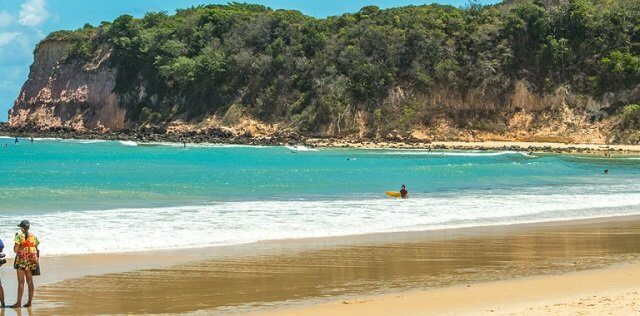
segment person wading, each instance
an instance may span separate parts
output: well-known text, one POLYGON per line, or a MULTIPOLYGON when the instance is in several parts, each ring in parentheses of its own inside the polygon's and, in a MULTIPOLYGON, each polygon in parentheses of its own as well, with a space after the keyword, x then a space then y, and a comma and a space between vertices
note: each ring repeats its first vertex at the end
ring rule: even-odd
POLYGON ((38 248, 39 242, 36 236, 29 232, 30 224, 28 220, 22 220, 18 226, 21 230, 15 235, 14 244, 14 251, 16 254, 14 266, 17 272, 18 286, 18 293, 16 303, 9 307, 14 308, 20 308, 21 306, 25 280, 28 286, 28 302, 22 307, 31 307, 34 293, 33 275, 34 271, 38 271, 39 257, 39 253, 38 248))
POLYGON ((409 192, 407 190, 405 185, 402 185, 401 188, 400 192, 401 198, 406 199, 408 198, 409 192))

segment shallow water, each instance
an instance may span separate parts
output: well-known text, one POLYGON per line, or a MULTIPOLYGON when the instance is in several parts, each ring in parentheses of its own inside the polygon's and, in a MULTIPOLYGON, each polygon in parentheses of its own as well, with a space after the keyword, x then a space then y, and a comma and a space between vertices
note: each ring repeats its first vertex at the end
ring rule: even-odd
POLYGON ((555 155, 528 155, 516 152, 432 152, 416 150, 361 150, 239 146, 205 144, 183 147, 179 144, 37 139, 33 144, 23 138, 17 146, 8 138, 0 138, 0 146, 7 142, 8 148, 0 148, 0 236, 5 240, 11 237, 19 219, 30 218, 33 232, 41 239, 44 256, 70 254, 97 253, 226 245, 273 239, 332 236, 380 232, 423 230, 631 214, 640 214, 640 160, 632 158, 604 158, 555 155), (401 184, 407 184, 411 198, 405 201, 386 198, 383 191, 398 189, 401 184), (603 174, 604 168, 610 170, 608 177, 603 174))

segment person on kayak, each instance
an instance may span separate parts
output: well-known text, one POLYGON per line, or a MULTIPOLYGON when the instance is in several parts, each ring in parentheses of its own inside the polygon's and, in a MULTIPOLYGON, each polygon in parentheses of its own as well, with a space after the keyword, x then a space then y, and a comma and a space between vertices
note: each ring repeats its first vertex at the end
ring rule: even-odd
POLYGON ((407 190, 405 185, 403 184, 401 187, 400 193, 401 197, 401 198, 405 199, 409 197, 408 196, 409 192, 407 190))

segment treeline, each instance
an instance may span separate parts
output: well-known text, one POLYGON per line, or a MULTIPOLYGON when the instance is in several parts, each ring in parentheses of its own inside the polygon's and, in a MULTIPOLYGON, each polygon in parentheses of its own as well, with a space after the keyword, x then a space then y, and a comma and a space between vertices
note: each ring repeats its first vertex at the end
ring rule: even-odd
POLYGON ((430 125, 434 109, 416 103, 390 104, 384 102, 395 87, 414 94, 427 95, 441 85, 462 93, 473 91, 499 99, 513 89, 516 80, 526 80, 530 90, 540 94, 551 93, 561 86, 567 86, 574 92, 599 97, 606 93, 630 88, 640 83, 640 0, 523 0, 491 6, 470 5, 464 8, 439 5, 413 6, 382 10, 373 6, 362 8, 359 12, 321 19, 306 16, 297 11, 274 10, 258 5, 235 3, 194 7, 169 15, 165 12, 149 13, 139 19, 126 15, 96 27, 88 25, 77 31, 52 33, 47 39, 66 39, 73 43, 71 58, 91 59, 98 49, 105 46, 113 49, 112 66, 118 68, 117 89, 129 108, 128 117, 135 121, 160 124, 179 117, 189 119, 212 113, 223 115, 231 108, 269 122, 285 122, 302 131, 313 132, 331 125, 338 132, 345 132, 355 124, 355 112, 360 111, 369 114, 362 120, 372 130, 387 128, 408 129, 415 125, 430 125))

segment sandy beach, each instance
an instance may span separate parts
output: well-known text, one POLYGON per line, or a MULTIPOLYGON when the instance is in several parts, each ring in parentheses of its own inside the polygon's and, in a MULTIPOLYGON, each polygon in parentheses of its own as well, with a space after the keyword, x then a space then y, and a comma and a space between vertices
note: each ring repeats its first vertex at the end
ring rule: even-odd
POLYGON ((629 155, 640 154, 640 145, 610 144, 569 143, 529 141, 480 141, 476 142, 462 141, 438 141, 428 142, 414 141, 410 142, 396 141, 356 141, 332 139, 310 139, 305 142, 313 146, 336 148, 385 149, 428 149, 451 150, 503 150, 524 151, 554 153, 570 153, 593 154, 602 155, 606 153, 613 155, 629 155))
MULTIPOLYGON (((637 309, 633 302, 640 290, 640 267, 636 263, 640 258, 640 218, 632 216, 561 222, 468 228, 423 232, 373 234, 348 237, 274 241, 196 251, 176 251, 177 258, 189 253, 198 254, 180 263, 158 256, 155 265, 143 268, 155 254, 150 253, 140 258, 114 255, 110 258, 131 266, 129 271, 105 271, 89 275, 75 276, 39 287, 36 295, 37 303, 32 310, 40 314, 54 314, 187 313, 204 314, 219 313, 272 315, 315 314, 350 315, 470 314, 488 313, 509 314, 563 313, 573 311, 589 314, 594 303, 602 310, 621 312, 637 309)), ((108 256, 81 256, 70 260, 92 260, 105 263, 108 256)), ((58 264, 73 265, 78 263, 67 261, 58 264)), ((50 266, 59 265, 51 260, 50 266)))
POLYGON ((457 286, 417 292, 403 292, 379 296, 368 296, 305 307, 253 313, 250 315, 364 315, 534 315, 630 315, 640 313, 640 261, 601 269, 569 273, 558 275, 529 277, 505 281, 491 282, 457 286))
POLYGON ((202 315, 294 316, 516 315, 640 315, 640 0, 554 0, 200 1, 108 1, 0 0, 0 247, 0 283, 3 300, 0 315, 202 315))

